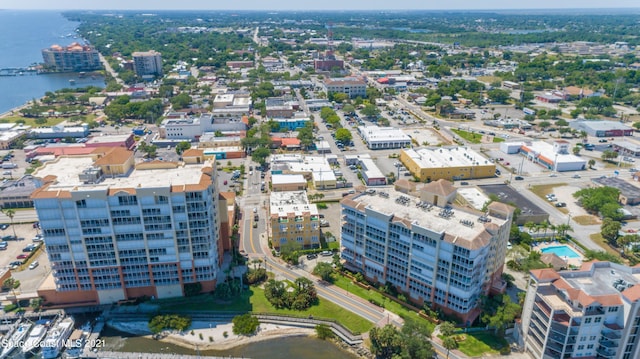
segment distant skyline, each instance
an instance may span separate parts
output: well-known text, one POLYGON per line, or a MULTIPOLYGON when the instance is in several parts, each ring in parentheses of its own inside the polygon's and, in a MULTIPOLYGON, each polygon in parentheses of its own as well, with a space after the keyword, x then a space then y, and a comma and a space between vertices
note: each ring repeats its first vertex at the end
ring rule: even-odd
POLYGON ((567 0, 563 1, 551 0, 540 0, 532 2, 522 1, 500 0, 471 1, 467 0, 452 0, 434 3, 422 0, 358 0, 346 1, 342 0, 304 1, 294 2, 290 0, 245 0, 236 2, 231 1, 189 0, 176 1, 162 0, 113 0, 100 2, 96 1, 61 0, 3 0, 0 4, 0 9, 49 10, 184 10, 270 10, 274 11, 295 10, 456 10, 511 9, 562 9, 611 8, 640 8, 639 0, 614 0, 605 2, 589 0, 567 0))

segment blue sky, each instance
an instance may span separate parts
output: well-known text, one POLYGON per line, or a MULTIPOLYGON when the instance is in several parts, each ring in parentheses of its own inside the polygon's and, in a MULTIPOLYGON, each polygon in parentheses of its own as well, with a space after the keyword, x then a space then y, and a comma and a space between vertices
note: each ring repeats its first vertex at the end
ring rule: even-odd
POLYGON ((192 10, 196 9, 213 10, 334 10, 419 9, 429 10, 450 9, 484 9, 575 8, 640 8, 639 0, 613 0, 604 2, 591 0, 566 0, 562 1, 552 0, 523 1, 503 0, 486 0, 482 1, 456 0, 443 1, 407 0, 323 0, 319 1, 301 0, 243 0, 239 1, 205 0, 111 0, 103 1, 87 0, 83 1, 75 0, 1 0, 0 9, 112 9, 179 10, 192 10))

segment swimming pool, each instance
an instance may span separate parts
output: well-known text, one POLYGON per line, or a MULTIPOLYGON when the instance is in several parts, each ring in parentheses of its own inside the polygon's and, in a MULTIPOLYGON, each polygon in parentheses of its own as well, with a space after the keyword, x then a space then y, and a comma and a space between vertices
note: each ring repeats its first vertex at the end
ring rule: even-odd
POLYGON ((577 258, 581 258, 581 256, 568 246, 566 245, 560 245, 558 246, 547 247, 542 249, 541 250, 542 253, 553 253, 560 257, 561 258, 565 257, 574 259, 577 258))

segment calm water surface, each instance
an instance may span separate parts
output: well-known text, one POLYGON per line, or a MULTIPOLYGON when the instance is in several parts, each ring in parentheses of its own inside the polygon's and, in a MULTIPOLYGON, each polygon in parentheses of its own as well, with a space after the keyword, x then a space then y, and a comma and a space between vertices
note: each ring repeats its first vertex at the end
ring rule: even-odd
MULTIPOLYGON (((54 44, 67 45, 73 42, 84 42, 79 38, 74 38, 78 23, 66 20, 59 12, 51 11, 32 11, 0 10, 0 68, 16 67, 20 68, 27 67, 34 63, 43 63, 41 50, 54 44)), ((100 78, 87 78, 79 79, 77 74, 56 74, 47 75, 0 76, 0 113, 4 113, 33 99, 42 97, 48 91, 53 91, 67 87, 84 87, 89 85, 104 86, 104 81, 100 78), (69 79, 76 81, 75 85, 70 84, 69 79)))
MULTIPOLYGON (((308 337, 291 337, 264 341, 250 344, 223 351, 200 351, 200 355, 215 356, 230 356, 239 358, 264 359, 354 359, 358 357, 342 350, 330 342, 308 337)), ((105 349, 111 351, 139 352, 152 353, 168 353, 197 355, 198 352, 178 346, 141 337, 137 337, 106 327, 101 337, 105 339, 105 349)))

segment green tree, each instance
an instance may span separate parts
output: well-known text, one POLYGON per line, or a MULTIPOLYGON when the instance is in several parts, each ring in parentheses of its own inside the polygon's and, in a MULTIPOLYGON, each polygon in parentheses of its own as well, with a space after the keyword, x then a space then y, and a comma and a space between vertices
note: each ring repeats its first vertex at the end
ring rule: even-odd
POLYGON ((345 114, 353 114, 355 111, 355 107, 353 105, 349 104, 345 104, 342 109, 345 114))
POLYGON ((185 151, 191 148, 191 143, 188 141, 182 141, 177 144, 175 149, 177 154, 180 155, 185 151))
POLYGON ((335 135, 335 139, 344 143, 349 143, 352 139, 352 132, 347 129, 343 128, 339 128, 338 130, 337 128, 335 135))
POLYGON ((330 327, 324 324, 318 324, 320 325, 316 325, 315 329, 316 331, 317 337, 322 340, 329 339, 333 338, 335 336, 333 332, 330 327))
POLYGON ((500 89, 492 89, 487 92, 487 95, 492 102, 497 103, 506 103, 507 101, 510 97, 510 92, 506 90, 500 89))
POLYGON ((402 339, 400 334, 394 326, 388 324, 381 328, 374 328, 370 330, 369 335, 372 353, 378 358, 391 359, 400 354, 402 349, 402 339))
POLYGON ((454 334, 457 330, 455 324, 451 322, 445 321, 446 322, 442 322, 439 326, 439 330, 442 335, 446 337, 448 337, 454 334))
POLYGON ((501 334, 506 326, 514 321, 521 311, 521 307, 517 303, 513 303, 508 295, 503 295, 497 299, 497 307, 493 310, 489 312, 485 311, 482 317, 482 321, 494 328, 497 334, 501 334))
POLYGON ((593 214, 598 213, 603 206, 607 204, 616 204, 619 197, 620 191, 616 188, 604 186, 606 187, 588 188, 582 189, 574 193, 573 196, 578 199, 584 209, 593 214))
POLYGON ((330 263, 325 262, 321 262, 317 264, 313 270, 313 274, 318 276, 323 280, 328 282, 332 282, 332 277, 333 269, 330 263))
POLYGON ((361 111, 362 114, 370 118, 374 118, 378 116, 380 113, 380 111, 378 107, 372 104, 366 104, 364 108, 361 111))
POLYGON ((238 315, 232 319, 233 326, 232 330, 234 334, 239 335, 251 335, 255 333, 258 328, 260 324, 258 319, 249 313, 238 315))
POLYGON ((40 297, 35 298, 31 299, 30 303, 30 307, 33 308, 34 311, 40 311, 44 301, 44 299, 40 297))
POLYGON ((12 229, 14 237, 15 238, 17 238, 16 232, 14 224, 15 209, 9 208, 4 208, 0 211, 2 211, 2 213, 10 219, 10 222, 12 229))
POLYGON ((264 147, 258 147, 257 149, 253 150, 251 154, 252 158, 253 161, 258 163, 262 166, 266 163, 266 159, 270 156, 271 152, 268 148, 264 147))
POLYGON ((16 289, 20 287, 21 284, 20 281, 12 277, 10 277, 3 281, 2 286, 3 288, 11 290, 12 294, 12 295, 16 300, 17 306, 20 307, 20 302, 17 298, 15 291, 16 289))
POLYGON ((591 159, 588 161, 588 165, 590 168, 594 168, 593 167, 596 163, 597 162, 593 159, 591 159))
POLYGON ((602 237, 611 243, 615 245, 619 232, 622 227, 621 223, 610 218, 604 218, 602 222, 601 229, 601 233, 602 237))
POLYGON ((443 338, 442 343, 443 347, 448 350, 447 351, 447 359, 449 358, 449 353, 450 351, 458 348, 458 342, 452 337, 448 336, 443 338))

